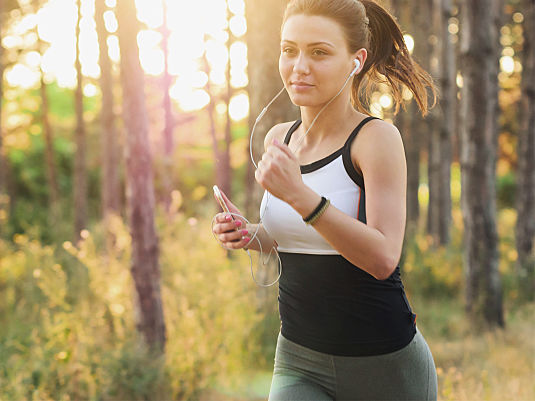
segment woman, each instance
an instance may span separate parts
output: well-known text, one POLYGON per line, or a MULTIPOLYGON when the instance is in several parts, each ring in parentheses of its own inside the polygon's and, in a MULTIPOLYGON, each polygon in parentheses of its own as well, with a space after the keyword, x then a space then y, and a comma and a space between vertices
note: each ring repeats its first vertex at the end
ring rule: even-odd
MULTIPOLYGON (((434 400, 437 396, 437 380, 433 358, 423 337, 416 327, 415 319, 405 295, 398 264, 402 250, 406 213, 406 164, 401 136, 393 125, 369 116, 361 102, 361 83, 379 82, 383 75, 391 85, 397 111, 402 100, 401 89, 403 84, 412 92, 423 115, 427 113, 427 87, 437 96, 431 78, 411 58, 398 25, 387 11, 372 1, 342 0, 292 0, 287 6, 281 32, 280 74, 292 102, 300 107, 301 120, 275 125, 265 137, 265 151, 255 175, 257 182, 273 196, 264 196, 261 207, 263 223, 256 236, 265 251, 276 245, 282 262, 282 273, 279 284, 279 309, 282 324, 277 343, 274 370, 269 400, 434 400), (321 109, 321 114, 311 129, 311 125, 321 109), (349 76, 352 85, 343 86, 349 76)), ((214 232, 226 248, 260 250, 258 243, 250 238, 257 226, 246 226, 245 220, 222 213, 216 216, 214 232)), ((225 197, 230 212, 240 215, 240 211, 225 197)))

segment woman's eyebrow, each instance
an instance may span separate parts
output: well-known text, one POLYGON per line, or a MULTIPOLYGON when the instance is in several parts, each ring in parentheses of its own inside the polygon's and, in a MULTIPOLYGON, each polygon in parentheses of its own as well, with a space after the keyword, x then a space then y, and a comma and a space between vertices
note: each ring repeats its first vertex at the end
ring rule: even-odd
MULTIPOLYGON (((331 47, 333 48, 335 47, 331 44, 327 42, 325 42, 319 41, 321 42, 316 42, 308 44, 307 47, 310 47, 320 45, 326 45, 331 47)), ((295 45, 297 45, 297 43, 290 40, 282 40, 281 43, 287 43, 295 45)))

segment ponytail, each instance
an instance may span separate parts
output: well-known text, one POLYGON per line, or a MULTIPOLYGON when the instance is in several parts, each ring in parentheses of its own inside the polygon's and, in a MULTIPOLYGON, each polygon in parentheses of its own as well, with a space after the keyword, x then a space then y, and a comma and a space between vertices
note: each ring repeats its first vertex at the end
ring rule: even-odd
MULTIPOLYGON (((398 113, 400 105, 403 105, 403 86, 407 87, 413 94, 422 115, 428 114, 428 110, 436 104, 437 98, 437 91, 433 82, 433 78, 418 64, 413 60, 405 43, 403 35, 398 24, 388 11, 372 0, 361 0, 369 20, 370 40, 368 46, 369 53, 364 67, 360 75, 356 76, 353 83, 352 94, 353 103, 360 111, 364 111, 359 98, 359 87, 364 77, 368 83, 388 83, 391 87, 395 105, 395 114, 398 113), (428 108, 427 87, 431 89, 433 96, 433 105, 428 108)), ((366 105, 369 106, 369 100, 373 86, 368 84, 366 88, 366 105)))

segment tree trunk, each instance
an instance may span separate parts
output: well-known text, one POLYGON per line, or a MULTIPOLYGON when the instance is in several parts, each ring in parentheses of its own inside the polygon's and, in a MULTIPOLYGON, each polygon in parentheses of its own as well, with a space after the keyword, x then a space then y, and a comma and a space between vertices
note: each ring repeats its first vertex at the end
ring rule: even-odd
MULTIPOLYGON (((219 156, 218 152, 217 129, 215 117, 216 112, 215 107, 216 102, 215 99, 215 93, 213 92, 210 80, 208 80, 206 86, 206 90, 209 96, 210 100, 206 107, 210 124, 210 132, 212 141, 212 145, 214 156, 216 161, 218 160, 219 156)), ((207 76, 210 76, 210 66, 205 53, 204 52, 202 59, 203 65, 203 69, 207 76)))
POLYGON ((4 65, 3 55, 2 36, 3 16, 4 18, 3 9, 3 2, 0 0, 0 238, 4 238, 6 224, 8 213, 7 208, 8 210, 7 180, 6 167, 7 167, 6 154, 3 143, 3 136, 2 113, 3 87, 4 65))
MULTIPOLYGON (((248 74, 249 82, 248 91, 250 103, 249 125, 250 132, 256 119, 261 111, 283 86, 278 69, 278 60, 280 52, 280 30, 283 13, 288 1, 280 0, 267 2, 262 0, 246 0, 246 16, 248 24, 247 35, 248 59, 248 74)), ((268 130, 277 123, 299 119, 299 110, 290 101, 286 93, 283 93, 271 107, 256 128, 253 145, 253 156, 257 163, 264 151, 263 141, 268 130)), ((255 171, 253 164, 249 162, 246 177, 246 209, 247 217, 252 221, 258 220, 260 200, 264 191, 256 183, 254 176, 255 171)), ((250 150, 248 146, 247 155, 248 161, 250 150)))
POLYGON ((54 222, 59 220, 60 216, 59 196, 59 192, 55 162, 53 143, 53 135, 48 116, 49 112, 49 107, 47 91, 47 86, 44 81, 43 72, 41 71, 40 93, 42 102, 41 107, 41 119, 43 127, 43 131, 45 142, 46 168, 49 187, 49 206, 50 210, 49 223, 49 227, 54 227, 54 222))
MULTIPOLYGON (((412 192, 408 209, 408 214, 411 213, 414 219, 419 219, 420 213, 418 195, 420 183, 420 162, 425 154, 424 150, 429 142, 429 138, 432 127, 430 120, 430 116, 426 119, 421 116, 415 102, 411 102, 410 112, 411 118, 411 140, 409 144, 408 154, 410 155, 412 167, 407 166, 408 170, 408 192, 412 192)), ((432 53, 432 44, 430 43, 431 27, 431 0, 426 0, 421 3, 421 8, 417 14, 412 13, 412 3, 408 3, 405 7, 405 11, 409 12, 414 21, 414 40, 415 44, 413 54, 414 59, 427 71, 430 71, 430 56, 432 53)), ((428 208, 432 206, 431 199, 428 200, 428 208)), ((426 161, 429 165, 429 154, 426 161)), ((431 186, 428 178, 428 188, 431 186)))
POLYGON ((121 78, 123 91, 123 117, 127 135, 126 144, 126 161, 128 213, 132 243, 132 253, 131 270, 137 294, 137 328, 142 333, 147 344, 153 349, 163 352, 165 345, 165 325, 160 290, 160 277, 158 240, 154 223, 154 203, 153 170, 148 137, 148 118, 145 103, 144 78, 139 59, 139 52, 136 39, 139 30, 134 0, 122 0, 117 4, 118 30, 120 49, 121 78))
MULTIPOLYGON (((221 182, 221 177, 218 168, 221 164, 222 157, 222 151, 220 150, 217 132, 216 113, 215 105, 216 103, 216 95, 211 85, 210 80, 208 80, 205 88, 209 96, 210 100, 206 108, 210 126, 210 134, 212 141, 212 146, 215 163, 214 167, 215 171, 215 182, 231 200, 231 194, 229 194, 220 186, 221 182)), ((202 59, 204 72, 210 77, 210 66, 205 53, 202 59)), ((218 211, 222 211, 218 202, 214 200, 218 211)))
POLYGON ((456 112, 455 108, 456 98, 455 73, 456 69, 455 54, 452 35, 449 31, 449 21, 452 16, 452 0, 441 0, 440 5, 442 46, 441 47, 441 80, 442 102, 441 112, 442 122, 439 128, 440 157, 439 180, 444 184, 440 187, 439 200, 439 211, 438 232, 439 244, 444 245, 450 243, 450 230, 452 219, 451 182, 452 146, 454 135, 456 112))
POLYGON ((496 174, 498 91, 498 59, 496 43, 499 43, 499 31, 496 22, 496 13, 499 8, 499 0, 464 0, 462 4, 461 61, 464 80, 462 95, 462 113, 461 152, 462 186, 461 202, 465 233, 466 303, 467 312, 474 317, 483 317, 489 326, 504 326, 501 280, 498 268, 498 238, 496 228, 496 191, 495 186, 496 174))
POLYGON ((100 51, 99 56, 99 63, 101 72, 100 83, 102 95, 101 118, 100 124, 101 128, 101 145, 102 159, 101 182, 101 206, 103 219, 106 223, 110 214, 120 214, 120 187, 119 172, 120 158, 114 110, 112 65, 108 53, 107 39, 108 35, 105 27, 104 18, 104 14, 106 7, 104 0, 96 0, 95 8, 95 14, 96 26, 100 51))
POLYGON ((174 127, 174 120, 170 95, 170 89, 172 80, 169 71, 169 57, 168 44, 170 32, 167 21, 167 6, 166 1, 163 1, 163 15, 162 38, 162 46, 164 54, 163 92, 163 105, 165 116, 165 123, 163 135, 164 149, 162 178, 164 190, 164 195, 163 200, 165 208, 168 211, 171 204, 171 193, 173 189, 172 180, 172 173, 174 145, 173 135, 174 127))
POLYGON ((417 227, 419 212, 419 205, 418 194, 419 186, 420 150, 419 135, 412 131, 412 121, 413 111, 412 113, 413 104, 406 104, 406 111, 401 111, 396 117, 396 125, 401 133, 406 151, 407 169, 407 195, 406 199, 407 209, 407 231, 413 232, 417 227))
POLYGON ((16 205, 17 197, 16 188, 10 174, 10 165, 6 148, 3 140, 4 136, 3 125, 1 115, 3 96, 4 71, 7 64, 4 53, 4 49, 2 45, 2 29, 9 13, 12 9, 20 8, 20 4, 14 0, 0 0, 0 238, 10 235, 8 228, 8 223, 14 222, 15 218, 14 214, 16 209, 16 205))
POLYGON ((448 27, 451 14, 451 0, 433 0, 433 17, 435 32, 437 38, 432 66, 433 75, 438 78, 440 91, 442 95, 440 106, 434 111, 433 128, 430 134, 429 159, 429 177, 430 203, 428 218, 428 231, 435 239, 435 243, 446 245, 450 239, 449 231, 451 223, 451 167, 452 141, 455 118, 453 83, 454 65, 454 58, 452 42, 448 27))
POLYGON ((227 51, 229 56, 226 68, 226 93, 223 97, 226 104, 225 127, 225 134, 222 148, 218 153, 219 159, 217 159, 216 168, 216 180, 217 184, 227 195, 229 199, 233 199, 231 186, 232 176, 232 171, 230 161, 230 147, 232 140, 231 132, 232 128, 232 123, 230 115, 230 103, 233 92, 231 85, 231 67, 230 50, 234 38, 230 28, 230 16, 231 12, 227 4, 227 19, 229 22, 227 26, 228 39, 227 44, 227 51))
POLYGON ((77 86, 75 92, 76 130, 75 132, 76 150, 74 172, 74 242, 77 243, 80 239, 80 232, 86 227, 87 221, 87 171, 85 146, 86 148, 85 127, 83 117, 83 105, 82 76, 80 57, 80 32, 81 10, 81 0, 77 0, 78 15, 76 27, 76 53, 75 66, 77 73, 77 86))
POLYGON ((523 25, 523 57, 521 109, 521 122, 517 148, 518 162, 516 197, 517 221, 515 229, 518 258, 518 273, 520 286, 523 296, 533 300, 535 292, 535 258, 534 251, 535 229, 535 44, 535 0, 524 0, 523 5, 524 20, 523 25))
MULTIPOLYGON (((406 106, 406 110, 401 110, 396 117, 396 125, 401 133, 406 151, 407 171, 407 196, 406 200, 407 206, 407 218, 406 231, 408 235, 416 230, 419 217, 419 200, 418 196, 420 180, 420 176, 419 172, 420 166, 420 141, 421 133, 414 130, 414 125, 413 120, 416 113, 413 102, 407 102, 406 106)), ((410 4, 409 0, 394 0, 392 3, 393 14, 397 17, 404 32, 407 31, 412 32, 416 21, 413 21, 410 4)))
MULTIPOLYGON (((440 189, 445 183, 440 181, 440 131, 441 117, 439 109, 435 107, 430 113, 426 121, 428 137, 427 148, 427 176, 429 195, 429 199, 427 213, 427 232, 433 239, 434 244, 438 243, 439 208, 440 189)), ((440 7, 437 3, 441 0, 426 0, 425 13, 421 16, 427 20, 424 24, 427 30, 428 44, 428 64, 429 70, 434 79, 438 81, 440 73, 440 50, 442 38, 439 24, 441 20, 439 11, 440 7)))

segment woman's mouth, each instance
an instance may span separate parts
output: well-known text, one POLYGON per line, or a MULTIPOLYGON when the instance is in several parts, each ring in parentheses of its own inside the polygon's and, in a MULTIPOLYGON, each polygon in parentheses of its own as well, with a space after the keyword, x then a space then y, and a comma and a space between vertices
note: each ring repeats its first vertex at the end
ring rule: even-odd
POLYGON ((300 81, 291 81, 290 84, 293 89, 298 91, 302 91, 307 90, 315 86, 306 82, 300 81))

